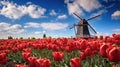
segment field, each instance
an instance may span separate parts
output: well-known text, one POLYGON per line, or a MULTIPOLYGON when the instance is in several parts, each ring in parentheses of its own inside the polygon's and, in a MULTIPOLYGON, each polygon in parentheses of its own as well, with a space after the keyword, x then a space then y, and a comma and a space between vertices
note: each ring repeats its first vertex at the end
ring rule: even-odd
POLYGON ((118 34, 113 34, 112 37, 108 36, 103 36, 97 37, 97 36, 93 38, 89 37, 88 39, 80 38, 52 38, 34 39, 33 40, 27 39, 1 39, 0 42, 0 67, 3 66, 7 66, 5 67, 12 65, 16 67, 120 67, 120 35, 118 34))

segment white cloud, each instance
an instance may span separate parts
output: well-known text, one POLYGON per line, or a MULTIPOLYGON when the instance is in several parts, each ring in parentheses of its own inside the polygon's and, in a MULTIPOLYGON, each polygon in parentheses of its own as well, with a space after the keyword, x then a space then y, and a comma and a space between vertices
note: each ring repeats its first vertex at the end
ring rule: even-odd
POLYGON ((65 15, 60 15, 56 18, 60 19, 64 19, 67 18, 67 15, 63 14, 65 15))
POLYGON ((37 31, 33 34, 37 34, 37 35, 42 33, 38 31, 37 31))
MULTIPOLYGON (((47 22, 39 23, 33 22, 29 22, 25 24, 24 28, 42 28, 48 30, 58 30, 64 29, 69 26, 68 25, 67 23, 55 22, 56 23, 51 22, 47 22)), ((45 33, 45 32, 44 31, 44 33, 45 33)))
POLYGON ((65 2, 67 5, 68 10, 69 14, 71 14, 75 12, 77 12, 81 15, 83 15, 83 10, 88 11, 86 12, 90 12, 101 7, 101 4, 97 1, 99 0, 75 0, 71 2, 73 3, 69 2, 72 0, 65 0, 65 2))
POLYGON ((12 3, 7 1, 0 1, 0 3, 2 6, 2 8, 0 10, 0 14, 11 19, 18 19, 25 15, 28 15, 32 18, 38 18, 43 17, 43 16, 46 11, 46 9, 36 5, 32 4, 28 4, 28 6, 24 5, 17 5, 16 3, 12 3))
POLYGON ((37 35, 46 33, 45 29, 44 31, 37 31, 33 33, 37 35))
POLYGON ((52 16, 56 16, 58 14, 54 11, 56 10, 51 10, 49 14, 52 16))
POLYGON ((116 11, 111 15, 113 19, 120 19, 120 11, 118 10, 116 11))
POLYGON ((33 22, 29 22, 25 24, 24 28, 39 28, 40 27, 40 23, 33 22))
POLYGON ((39 18, 43 16, 46 10, 45 8, 40 7, 36 5, 29 5, 28 7, 28 11, 29 15, 33 18, 39 18))
POLYGON ((88 12, 93 11, 91 10, 97 9, 102 6, 101 5, 98 1, 99 0, 76 0, 76 1, 82 8, 88 12))
POLYGON ((113 33, 120 33, 120 29, 115 29, 111 31, 115 32, 113 33))
POLYGON ((12 25, 8 23, 4 22, 0 22, 0 34, 6 35, 10 35, 8 34, 12 35, 16 35, 21 33, 25 31, 25 28, 24 30, 20 24, 16 24, 12 25))
POLYGON ((84 14, 83 13, 83 11, 82 10, 76 2, 71 3, 67 2, 66 1, 67 7, 69 14, 73 14, 75 12, 79 12, 80 15, 84 14))
POLYGON ((64 23, 56 22, 58 23, 41 23, 41 27, 44 29, 49 30, 59 30, 64 29, 68 27, 68 24, 64 23))

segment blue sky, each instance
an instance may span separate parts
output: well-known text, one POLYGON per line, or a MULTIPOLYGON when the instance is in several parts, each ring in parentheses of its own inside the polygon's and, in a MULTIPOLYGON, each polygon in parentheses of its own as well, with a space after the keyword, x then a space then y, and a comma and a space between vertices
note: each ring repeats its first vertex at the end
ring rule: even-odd
POLYGON ((97 35, 112 35, 110 34, 116 33, 120 34, 120 0, 0 0, 0 38, 7 38, 8 36, 19 37, 25 37, 23 38, 32 37, 38 37, 36 38, 42 37, 45 32, 47 36, 58 37, 69 37, 74 36, 74 30, 69 29, 73 24, 78 22, 80 21, 78 18, 73 15, 73 13, 77 13, 80 17, 87 19, 94 16, 101 14, 101 16, 95 19, 88 21, 94 28, 98 33, 97 35))

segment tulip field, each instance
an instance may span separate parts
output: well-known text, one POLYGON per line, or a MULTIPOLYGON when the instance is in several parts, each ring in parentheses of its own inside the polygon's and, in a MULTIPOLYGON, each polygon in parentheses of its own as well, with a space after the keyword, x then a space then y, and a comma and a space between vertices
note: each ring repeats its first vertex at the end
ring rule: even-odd
POLYGON ((111 36, 96 36, 93 38, 89 37, 88 39, 80 38, 44 38, 31 40, 29 39, 1 39, 0 42, 0 67, 120 67, 120 34, 114 34, 111 36))

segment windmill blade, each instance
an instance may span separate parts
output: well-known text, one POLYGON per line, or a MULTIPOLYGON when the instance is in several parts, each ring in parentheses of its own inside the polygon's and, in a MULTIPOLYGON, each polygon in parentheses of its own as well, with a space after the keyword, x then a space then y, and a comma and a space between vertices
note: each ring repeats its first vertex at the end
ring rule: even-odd
POLYGON ((87 21, 91 20, 100 16, 101 15, 97 15, 97 16, 92 17, 88 19, 87 20, 87 21))
POLYGON ((74 26, 71 26, 70 29, 74 28, 74 26))
POLYGON ((72 24, 74 25, 69 28, 71 29, 75 27, 75 24, 72 24))
POLYGON ((89 24, 88 24, 90 28, 94 31, 95 34, 97 34, 97 33, 93 27, 89 24))
POLYGON ((82 18, 75 13, 73 13, 74 15, 78 17, 78 18, 82 20, 82 18))

